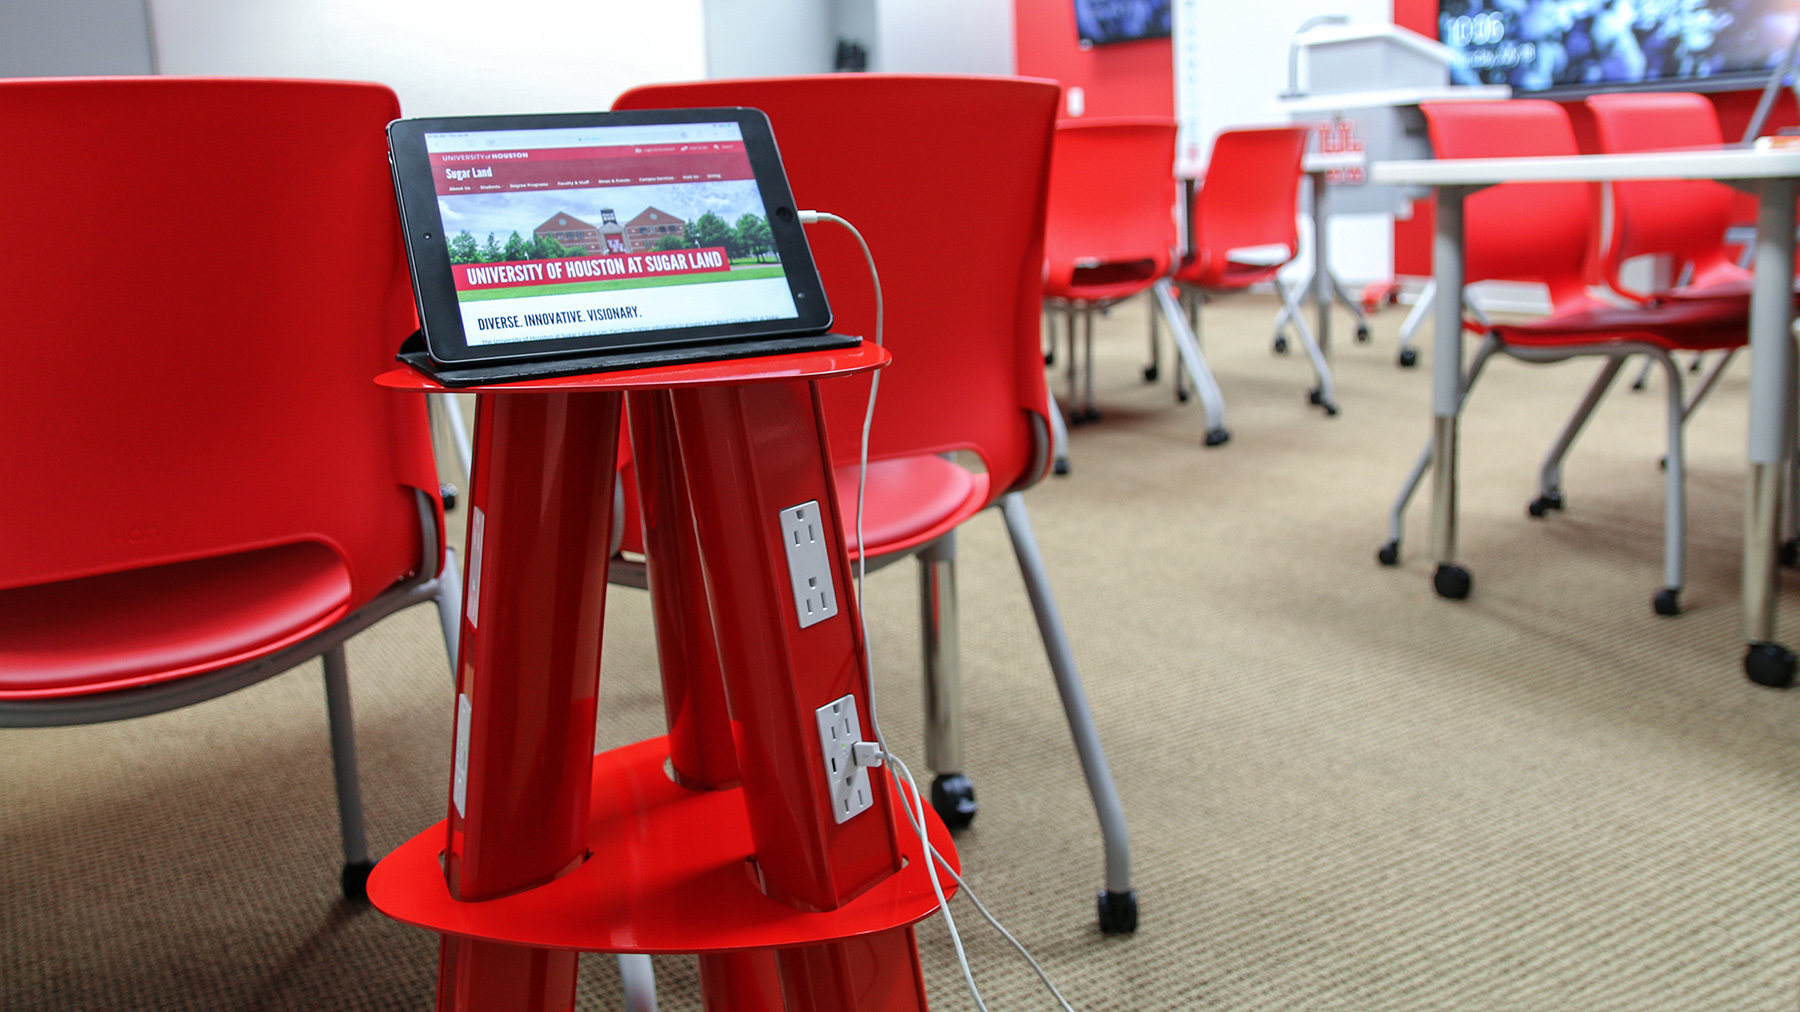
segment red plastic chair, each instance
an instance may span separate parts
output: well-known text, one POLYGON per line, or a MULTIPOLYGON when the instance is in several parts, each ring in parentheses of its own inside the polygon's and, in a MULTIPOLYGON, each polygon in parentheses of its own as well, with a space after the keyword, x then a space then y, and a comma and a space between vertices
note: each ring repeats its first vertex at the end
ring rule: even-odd
POLYGON ((1200 330, 1199 308, 1205 294, 1244 290, 1255 284, 1271 283, 1282 300, 1289 320, 1296 326, 1313 366, 1317 384, 1309 394, 1310 401, 1334 416, 1338 411, 1331 372, 1291 290, 1280 279, 1277 273, 1299 254, 1297 203, 1309 128, 1299 126, 1225 130, 1216 137, 1193 209, 1193 250, 1174 275, 1187 297, 1189 320, 1196 333, 1200 330), (1260 247, 1283 247, 1287 254, 1279 259, 1250 262, 1234 258, 1234 253, 1260 247))
MULTIPOLYGON (((895 363, 883 372, 870 447, 864 550, 871 568, 914 555, 920 563, 925 643, 927 762, 936 773, 931 799, 949 825, 966 825, 975 813, 974 793, 962 761, 959 669, 955 633, 955 528, 995 503, 1003 510, 1106 839, 1106 890, 1101 899, 1102 928, 1127 932, 1136 925, 1124 818, 1019 492, 1041 480, 1050 465, 1051 438, 1038 328, 1043 286, 1045 193, 1058 88, 1051 82, 969 77, 856 74, 650 86, 621 95, 615 109, 751 106, 769 114, 798 206, 840 214, 863 232, 881 272, 886 339, 895 363), (954 222, 958 238, 952 256, 932 222, 954 222), (985 469, 969 470, 946 456, 960 451, 976 454, 985 469)), ((852 236, 827 224, 808 231, 840 332, 873 336, 876 316, 867 263, 852 236)), ((869 383, 862 378, 825 383, 824 402, 846 524, 854 510, 858 454, 869 383)), ((641 545, 638 530, 626 530, 627 548, 641 545)))
MULTIPOLYGON (((1227 441, 1222 394, 1179 312, 1163 299, 1161 289, 1168 276, 1178 239, 1175 220, 1176 190, 1173 166, 1177 127, 1173 120, 1148 116, 1068 120, 1057 125, 1048 199, 1044 296, 1049 309, 1062 312, 1067 324, 1070 419, 1077 423, 1099 419, 1093 396, 1093 311, 1146 291, 1156 292, 1159 305, 1174 331, 1178 351, 1202 398, 1208 419, 1207 446, 1227 441), (1085 366, 1077 363, 1076 318, 1084 322, 1085 366)), ((1159 376, 1155 311, 1151 312, 1151 363, 1143 372, 1148 382, 1159 376)), ((1052 323, 1051 350, 1045 362, 1053 362, 1056 340, 1052 323)))
MULTIPOLYGON (((1496 279, 1536 281, 1547 287, 1552 308, 1549 315, 1522 323, 1491 325, 1470 321, 1468 328, 1486 337, 1467 371, 1465 398, 1490 355, 1500 351, 1527 362, 1555 362, 1578 356, 1601 356, 1607 360, 1546 461, 1530 514, 1539 517, 1563 507, 1559 462, 1629 356, 1645 353, 1662 364, 1669 380, 1664 586, 1652 599, 1657 614, 1678 615, 1685 560, 1685 498, 1682 430, 1686 417, 1681 370, 1670 356, 1676 350, 1711 350, 1743 346, 1746 336, 1744 312, 1720 301, 1691 301, 1624 309, 1596 299, 1587 291, 1586 266, 1597 216, 1592 189, 1585 183, 1505 183, 1476 193, 1464 202, 1466 282, 1496 279)), ((1541 100, 1515 100, 1503 102, 1428 103, 1423 106, 1435 154, 1441 158, 1576 155, 1578 151, 1566 112, 1555 103, 1541 100)), ((1390 520, 1391 538, 1377 556, 1383 564, 1397 564, 1404 508, 1429 463, 1428 445, 1396 502, 1390 520)))
POLYGON ((0 130, 14 148, 55 154, 7 161, 4 221, 11 236, 74 237, 73 245, 15 242, 0 248, 0 272, 9 278, 8 324, 0 334, 11 382, 0 401, 0 468, 10 493, 0 498, 0 528, 10 533, 0 560, 0 727, 69 725, 129 718, 198 703, 323 656, 345 856, 344 894, 358 899, 371 866, 363 827, 343 641, 383 617, 413 603, 436 599, 449 642, 458 620, 461 581, 443 544, 442 516, 423 403, 374 386, 415 321, 382 130, 400 111, 391 90, 370 84, 163 78, 0 81, 0 130))
MULTIPOLYGON (((1613 206, 1613 228, 1601 263, 1610 288, 1638 302, 1675 298, 1737 297, 1748 304, 1751 274, 1732 259, 1724 239, 1732 220, 1736 192, 1724 184, 1707 180, 1618 181, 1608 184, 1613 206), (1650 291, 1634 291, 1620 277, 1620 269, 1627 260, 1654 254, 1671 259, 1671 282, 1650 291)), ((1714 107, 1704 96, 1687 93, 1624 93, 1591 96, 1585 102, 1593 117, 1601 152, 1621 153, 1721 146, 1722 137, 1714 107)))

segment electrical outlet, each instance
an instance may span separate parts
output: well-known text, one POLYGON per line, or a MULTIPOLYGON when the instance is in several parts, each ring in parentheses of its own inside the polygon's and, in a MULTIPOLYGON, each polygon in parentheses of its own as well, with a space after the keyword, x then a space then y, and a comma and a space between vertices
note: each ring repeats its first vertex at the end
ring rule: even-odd
POLYGON ((873 806, 873 796, 867 767, 858 765, 853 761, 852 746, 863 740, 854 696, 848 694, 818 709, 815 713, 825 763, 824 768, 835 822, 840 824, 873 806))
POLYGON ((831 576, 830 555, 826 538, 835 534, 824 529, 819 501, 815 500, 780 511, 780 526, 794 595, 799 627, 804 629, 838 613, 838 604, 831 576))

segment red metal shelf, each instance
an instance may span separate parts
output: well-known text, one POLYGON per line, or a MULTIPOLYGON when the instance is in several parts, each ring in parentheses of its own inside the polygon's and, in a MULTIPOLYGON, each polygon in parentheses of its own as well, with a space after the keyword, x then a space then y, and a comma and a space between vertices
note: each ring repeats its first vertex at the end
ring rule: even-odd
MULTIPOLYGON (((595 756, 589 838, 590 858, 578 869, 546 885, 494 900, 463 904, 450 896, 439 860, 447 832, 442 821, 380 860, 367 886, 371 901, 388 916, 429 930, 532 947, 601 952, 699 953, 807 945, 874 933, 917 922, 935 911, 938 903, 925 873, 921 845, 902 813, 896 813, 905 868, 835 911, 806 913, 764 896, 756 884, 749 831, 740 790, 692 791, 671 782, 665 771, 667 739, 659 737, 595 756)), ((954 846, 937 814, 926 805, 927 830, 935 848, 961 872, 954 846)), ((946 898, 954 892, 954 880, 939 874, 946 898)))

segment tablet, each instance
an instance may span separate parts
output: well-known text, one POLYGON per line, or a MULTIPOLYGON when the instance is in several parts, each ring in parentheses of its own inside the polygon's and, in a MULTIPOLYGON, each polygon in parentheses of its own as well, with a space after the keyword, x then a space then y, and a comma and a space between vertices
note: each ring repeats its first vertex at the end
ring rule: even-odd
MULTIPOLYGON (((723 108, 516 116, 402 119, 388 125, 390 154, 429 366, 463 367, 512 363, 579 362, 583 370, 615 366, 817 347, 832 319, 791 195, 767 118, 757 109, 723 108)), ((855 340, 829 335, 837 345, 855 340)))

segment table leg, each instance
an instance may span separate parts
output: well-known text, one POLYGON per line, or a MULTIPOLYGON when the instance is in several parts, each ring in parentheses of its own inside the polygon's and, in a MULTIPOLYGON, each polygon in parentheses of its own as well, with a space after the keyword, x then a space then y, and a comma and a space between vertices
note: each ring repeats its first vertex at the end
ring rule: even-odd
POLYGON ((1469 571, 1457 564, 1458 422, 1464 383, 1462 358, 1463 222, 1466 188, 1446 186, 1439 188, 1433 251, 1436 288, 1440 296, 1435 303, 1435 332, 1433 350, 1433 412, 1431 545, 1436 565, 1433 580, 1438 595, 1453 599, 1466 598, 1473 583, 1469 571))
MULTIPOLYGON (((848 695, 856 702, 861 734, 870 737, 860 629, 816 383, 795 382, 677 390, 673 395, 674 418, 709 586, 718 651, 731 713, 738 722, 738 762, 759 882, 768 896, 803 910, 833 910, 901 868, 887 778, 871 777, 874 806, 838 822, 829 793, 814 711, 848 695), (794 534, 822 542, 821 586, 805 592, 811 602, 830 595, 822 617, 803 622, 790 569, 783 513, 805 509, 794 534)), ((855 939, 779 952, 779 975, 788 1010, 924 1012, 926 1006, 912 930, 903 927, 855 939)))
MULTIPOLYGON (((444 871, 453 897, 476 902, 531 888, 573 870, 585 857, 596 699, 622 395, 603 393, 479 394, 466 588, 458 672, 453 769, 444 871)), ((573 1006, 577 957, 572 951, 534 949, 448 936, 441 943, 437 1008, 442 1012, 565 1012, 573 1006)))
POLYGON ((1795 179, 1771 179, 1761 187, 1750 333, 1752 359, 1743 571, 1743 633, 1748 645, 1744 661, 1746 675, 1756 683, 1785 689, 1795 683, 1795 653, 1774 640, 1783 466, 1790 455, 1786 421, 1794 391, 1794 355, 1791 337, 1794 254, 1795 179))
POLYGON ((1325 172, 1308 173, 1311 184, 1314 245, 1313 295, 1317 313, 1317 343, 1322 353, 1329 354, 1331 346, 1331 311, 1335 296, 1329 264, 1328 212, 1329 188, 1325 172))

